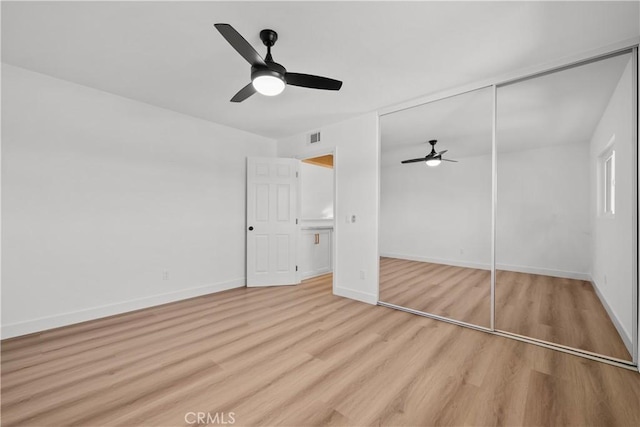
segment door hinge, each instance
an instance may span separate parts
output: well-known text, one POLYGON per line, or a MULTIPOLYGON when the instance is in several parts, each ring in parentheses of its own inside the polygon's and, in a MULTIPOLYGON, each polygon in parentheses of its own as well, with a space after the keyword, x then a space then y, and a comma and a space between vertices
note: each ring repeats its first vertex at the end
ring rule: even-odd
POLYGON ((298 178, 299 174, 297 170, 296 173, 296 178, 298 178))
POLYGON ((298 266, 296 264, 296 273, 298 270, 298 266))
POLYGON ((296 226, 298 223, 298 219, 296 217, 296 226))

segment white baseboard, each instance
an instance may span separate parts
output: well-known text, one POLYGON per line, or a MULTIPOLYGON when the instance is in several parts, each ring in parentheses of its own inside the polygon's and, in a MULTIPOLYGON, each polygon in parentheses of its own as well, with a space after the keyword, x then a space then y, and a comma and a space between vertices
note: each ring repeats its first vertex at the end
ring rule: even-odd
POLYGON ((26 321, 2 325, 0 335, 4 339, 28 334, 110 316, 173 302, 245 286, 245 278, 213 284, 195 287, 173 292, 150 296, 132 300, 95 307, 26 321))
POLYGON ((604 296, 601 292, 595 280, 591 278, 590 280, 597 296, 605 309, 626 347, 629 352, 629 354, 633 354, 633 346, 631 337, 622 324, 619 319, 615 312, 608 303, 604 296))
POLYGON ((378 300, 377 295, 364 292, 354 290, 346 288, 336 286, 333 293, 335 295, 363 302, 377 306, 378 300))
POLYGON ((412 255, 393 253, 381 253, 380 256, 385 257, 395 258, 409 260, 413 261, 424 262, 462 267, 467 268, 471 268, 485 270, 490 270, 491 268, 490 264, 476 263, 477 262, 455 260, 436 258, 412 255))
POLYGON ((301 275, 301 279, 304 280, 317 277, 328 274, 333 272, 332 269, 325 269, 327 270, 319 271, 321 272, 315 271, 303 273, 301 275))
POLYGON ((301 282, 297 282, 293 283, 287 283, 275 284, 271 283, 261 284, 257 284, 247 285, 248 288, 257 288, 272 287, 291 286, 299 285, 300 283, 301 282))
POLYGON ((587 281, 591 280, 590 274, 586 273, 550 269, 538 267, 523 266, 502 264, 496 264, 496 269, 499 270, 523 273, 540 275, 571 279, 587 281))
MULTIPOLYGON (((504 264, 496 264, 496 269, 499 270, 549 276, 581 280, 590 281, 591 277, 588 273, 584 273, 535 267, 504 264)), ((394 253, 381 253, 380 256, 410 260, 415 261, 432 263, 485 270, 491 270, 490 264, 484 263, 436 258, 394 253)))

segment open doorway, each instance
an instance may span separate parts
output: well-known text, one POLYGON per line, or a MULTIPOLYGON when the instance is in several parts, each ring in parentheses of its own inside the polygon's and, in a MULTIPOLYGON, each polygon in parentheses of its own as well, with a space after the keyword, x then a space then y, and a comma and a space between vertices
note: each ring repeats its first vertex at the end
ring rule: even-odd
POLYGON ((335 289, 335 277, 334 272, 336 248, 335 241, 335 205, 336 201, 335 180, 335 152, 330 152, 316 154, 312 157, 301 158, 300 171, 300 220, 299 261, 301 272, 300 278, 304 280, 332 274, 332 290, 335 289))

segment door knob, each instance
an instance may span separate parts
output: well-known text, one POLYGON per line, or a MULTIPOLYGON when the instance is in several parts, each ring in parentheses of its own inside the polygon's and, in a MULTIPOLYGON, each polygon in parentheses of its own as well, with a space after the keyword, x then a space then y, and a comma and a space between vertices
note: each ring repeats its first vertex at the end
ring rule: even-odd
POLYGON ((253 231, 254 227, 253 226, 249 226, 248 230, 251 231, 253 231))

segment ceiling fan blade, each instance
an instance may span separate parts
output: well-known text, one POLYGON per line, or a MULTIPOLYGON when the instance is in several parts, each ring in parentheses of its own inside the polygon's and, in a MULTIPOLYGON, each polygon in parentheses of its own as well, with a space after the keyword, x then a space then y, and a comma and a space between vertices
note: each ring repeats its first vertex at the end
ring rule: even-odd
POLYGON ((267 66, 264 60, 250 44, 229 24, 219 23, 214 25, 215 27, 234 49, 252 65, 258 65, 267 66))
POLYGON ((442 161, 453 162, 458 162, 457 160, 453 160, 442 158, 441 159, 442 161))
POLYGON ((285 78, 286 82, 291 85, 316 89, 331 90, 340 90, 342 83, 341 81, 319 76, 296 73, 286 73, 285 78))
POLYGON ((426 160, 426 158, 414 158, 416 159, 412 159, 401 161, 402 164, 405 164, 419 162, 425 162, 426 160))
POLYGON ((256 91, 252 83, 250 83, 244 87, 234 95, 234 97, 229 101, 233 102, 237 102, 238 103, 243 101, 255 93, 256 91))
POLYGON ((439 151, 438 155, 441 155, 447 152, 449 150, 444 150, 440 152, 439 151))

